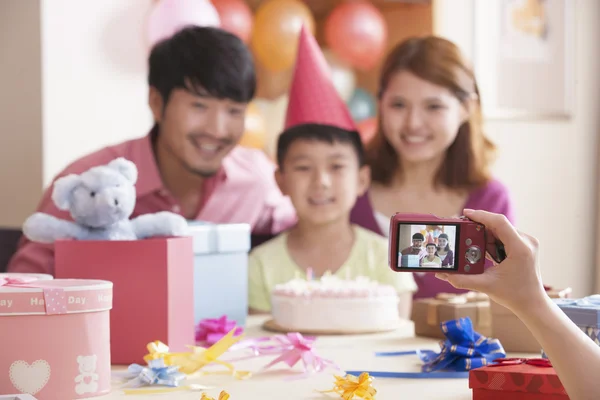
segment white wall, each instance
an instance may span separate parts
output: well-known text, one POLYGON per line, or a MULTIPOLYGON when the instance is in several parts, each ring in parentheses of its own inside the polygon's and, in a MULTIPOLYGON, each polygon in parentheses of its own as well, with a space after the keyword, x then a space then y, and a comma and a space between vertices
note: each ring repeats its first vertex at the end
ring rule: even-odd
MULTIPOLYGON (((576 2, 575 64, 576 88, 576 108, 574 117, 568 121, 521 121, 499 120, 488 121, 486 125, 487 132, 500 148, 500 156, 495 168, 497 176, 508 184, 513 193, 517 208, 517 226, 539 238, 541 242, 541 265, 544 283, 557 286, 570 285, 577 296, 590 294, 593 290, 597 241, 596 231, 597 187, 597 166, 598 134, 600 130, 600 47, 597 42, 600 37, 600 0, 563 0, 576 2)), ((435 0, 435 28, 437 33, 456 42, 468 56, 472 56, 473 42, 472 26, 473 10, 473 1, 491 1, 487 0, 435 0)), ((515 76, 514 84, 518 84, 519 77, 515 76)))
POLYGON ((46 186, 55 175, 71 161, 101 147, 145 134, 151 125, 151 116, 147 104, 146 62, 147 52, 145 44, 144 22, 153 0, 112 0, 92 1, 70 0, 42 0, 41 4, 43 72, 43 181, 46 186))

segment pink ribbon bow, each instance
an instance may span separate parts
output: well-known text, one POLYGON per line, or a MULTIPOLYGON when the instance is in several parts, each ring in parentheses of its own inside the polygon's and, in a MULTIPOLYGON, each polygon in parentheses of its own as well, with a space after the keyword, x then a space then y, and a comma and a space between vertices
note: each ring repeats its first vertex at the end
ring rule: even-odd
MULTIPOLYGON (((200 344, 205 344, 211 346, 220 340, 236 326, 236 322, 232 320, 228 320, 225 315, 217 319, 204 319, 199 322, 196 332, 196 341, 200 344)), ((234 333, 234 336, 240 336, 243 332, 243 327, 237 327, 234 333)))
POLYGON ((326 367, 330 366, 336 369, 340 369, 330 360, 324 359, 317 355, 313 347, 316 338, 308 338, 304 337, 299 333, 289 333, 285 335, 276 335, 272 339, 279 344, 274 348, 282 354, 264 367, 263 371, 281 362, 286 363, 289 367, 293 367, 300 361, 302 361, 304 372, 302 378, 312 373, 317 373, 323 371, 326 367))
POLYGON ((17 286, 27 284, 33 282, 37 280, 37 278, 30 277, 14 276, 8 276, 0 278, 0 286, 17 286))

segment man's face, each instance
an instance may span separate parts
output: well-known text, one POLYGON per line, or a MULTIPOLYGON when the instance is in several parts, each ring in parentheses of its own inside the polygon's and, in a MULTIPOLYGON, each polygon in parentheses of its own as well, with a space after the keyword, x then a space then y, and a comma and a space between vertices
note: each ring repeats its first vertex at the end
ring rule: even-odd
POLYGON ((244 132, 246 103, 238 103, 228 99, 220 99, 208 96, 200 96, 187 90, 179 88, 172 91, 165 107, 159 92, 151 87, 150 104, 155 120, 159 124, 160 128, 157 144, 163 147, 189 171, 199 176, 206 177, 212 176, 220 169, 223 158, 235 147, 244 132))
POLYGON ((412 244, 413 242, 413 248, 421 248, 422 246, 423 241, 419 239, 413 239, 412 244))

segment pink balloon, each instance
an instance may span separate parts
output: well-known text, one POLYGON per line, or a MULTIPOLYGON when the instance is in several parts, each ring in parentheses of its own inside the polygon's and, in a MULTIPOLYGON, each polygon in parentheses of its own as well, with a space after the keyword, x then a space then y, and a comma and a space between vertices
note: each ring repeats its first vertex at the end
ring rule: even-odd
POLYGON ((148 40, 150 46, 154 46, 157 42, 170 37, 182 28, 188 25, 203 26, 209 26, 220 27, 220 21, 218 12, 209 0, 159 0, 153 7, 148 20, 148 40))

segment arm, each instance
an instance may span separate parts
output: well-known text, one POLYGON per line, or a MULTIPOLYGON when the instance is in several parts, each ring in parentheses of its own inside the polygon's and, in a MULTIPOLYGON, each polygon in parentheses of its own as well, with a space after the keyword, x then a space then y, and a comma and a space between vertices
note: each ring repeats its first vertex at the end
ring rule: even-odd
MULTIPOLYGON (((17 273, 44 273, 53 275, 54 271, 54 244, 34 242, 23 236, 19 242, 17 250, 8 264, 7 271, 17 273)), ((38 207, 37 211, 54 216, 54 217, 65 220, 71 220, 70 215, 66 212, 60 210, 56 207, 51 199, 51 193, 52 189, 50 186, 44 193, 41 201, 38 207)))
POLYGON ((151 237, 168 236, 184 236, 188 234, 188 224, 184 217, 174 213, 165 211, 154 213, 141 215, 131 220, 131 224, 135 234, 138 239, 142 239, 151 237))
POLYGON ((480 211, 464 210, 466 216, 485 225, 487 230, 504 243, 507 251, 507 257, 501 264, 488 268, 482 275, 435 274, 438 278, 449 282, 457 288, 475 290, 486 293, 495 301, 510 309, 523 321, 547 354, 570 398, 574 400, 595 399, 600 395, 600 380, 596 377, 600 367, 600 348, 575 325, 547 296, 541 281, 537 257, 539 245, 535 239, 523 233, 517 232, 504 216, 480 211))

